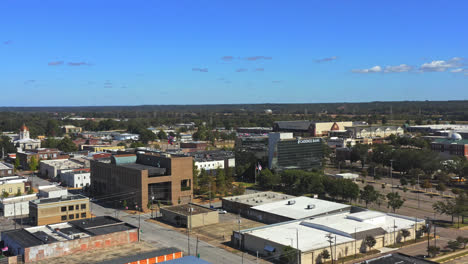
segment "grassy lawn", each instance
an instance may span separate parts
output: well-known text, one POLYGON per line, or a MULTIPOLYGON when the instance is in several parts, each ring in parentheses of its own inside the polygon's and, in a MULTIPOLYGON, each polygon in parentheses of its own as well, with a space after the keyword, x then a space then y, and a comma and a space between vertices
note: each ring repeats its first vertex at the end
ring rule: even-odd
POLYGON ((438 226, 441 226, 447 228, 451 228, 458 229, 458 227, 463 228, 463 227, 467 227, 468 225, 468 223, 461 223, 461 221, 458 225, 456 222, 454 224, 450 223, 437 223, 438 226))
MULTIPOLYGON (((437 258, 439 257, 437 257, 433 259, 438 259, 437 261, 437 262, 442 263, 448 261, 452 259, 461 257, 467 255, 468 255, 468 251, 463 251, 465 252, 462 252, 458 254, 453 255, 445 258, 439 259, 437 258)), ((451 251, 450 253, 452 253, 451 251)))

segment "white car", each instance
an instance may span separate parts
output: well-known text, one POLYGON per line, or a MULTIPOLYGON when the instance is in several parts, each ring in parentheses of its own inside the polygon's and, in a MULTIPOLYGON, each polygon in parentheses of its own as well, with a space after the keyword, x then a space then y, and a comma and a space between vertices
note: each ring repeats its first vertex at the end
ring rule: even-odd
POLYGON ((217 210, 219 214, 225 214, 228 212, 222 209, 219 209, 217 210))

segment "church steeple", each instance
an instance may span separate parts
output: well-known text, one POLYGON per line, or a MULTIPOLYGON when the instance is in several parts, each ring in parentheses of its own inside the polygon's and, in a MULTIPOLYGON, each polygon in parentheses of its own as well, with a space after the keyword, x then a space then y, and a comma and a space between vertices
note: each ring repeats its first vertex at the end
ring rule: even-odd
POLYGON ((24 139, 30 139, 29 130, 27 126, 23 123, 23 124, 20 129, 19 139, 21 140, 24 139))

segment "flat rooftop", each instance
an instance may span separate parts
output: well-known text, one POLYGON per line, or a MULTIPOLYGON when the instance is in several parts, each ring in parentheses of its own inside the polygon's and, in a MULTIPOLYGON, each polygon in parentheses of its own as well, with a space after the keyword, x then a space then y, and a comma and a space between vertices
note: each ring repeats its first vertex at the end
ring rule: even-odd
MULTIPOLYGON (((337 244, 354 241, 356 236, 358 240, 369 234, 376 235, 393 232, 394 220, 396 226, 395 230, 409 229, 414 227, 415 222, 420 223, 425 221, 421 219, 413 219, 409 217, 372 211, 366 211, 358 213, 344 213, 315 218, 310 220, 300 220, 281 223, 263 227, 241 230, 241 233, 248 234, 286 246, 291 245, 291 239, 296 237, 295 231, 298 230, 299 240, 299 249, 304 252, 319 249, 328 246, 327 235, 331 234, 337 238, 337 244)), ((293 244, 296 245, 296 240, 293 244)))
POLYGON ((72 240, 94 236, 103 235, 126 230, 137 229, 137 227, 121 221, 115 218, 108 216, 102 216, 89 219, 72 221, 70 222, 54 224, 6 231, 2 232, 2 237, 5 235, 11 238, 23 247, 27 248, 39 245, 72 240))
POLYGON ((70 195, 60 197, 48 198, 44 198, 38 199, 31 201, 32 203, 37 204, 46 204, 60 202, 75 200, 78 200, 85 199, 89 200, 89 198, 85 196, 81 195, 72 195, 68 194, 70 195))
POLYGON ((332 212, 341 211, 345 211, 349 210, 352 206, 339 203, 332 202, 315 198, 311 198, 303 196, 267 203, 250 208, 258 211, 267 212, 273 214, 283 216, 292 219, 301 219, 320 215, 332 212))
POLYGON ((295 198, 295 196, 289 195, 273 192, 260 192, 256 193, 237 196, 229 197, 225 197, 221 199, 224 200, 252 206, 256 206, 284 200, 289 199, 295 198))
POLYGON ((161 174, 161 175, 165 174, 166 170, 166 168, 163 168, 152 166, 136 163, 127 163, 123 164, 119 164, 118 166, 128 168, 142 171, 144 170, 148 170, 150 174, 161 174))
POLYGON ((163 208, 163 210, 167 210, 170 211, 187 216, 190 215, 190 208, 192 208, 192 215, 200 214, 205 213, 209 213, 215 211, 213 210, 208 208, 193 204, 183 204, 185 205, 180 205, 176 206, 168 207, 163 208))
POLYGON ((1 177, 0 180, 0 185, 7 184, 11 184, 25 182, 28 180, 26 178, 21 176, 16 176, 16 175, 14 176, 9 176, 1 177))
POLYGON ((0 170, 6 170, 13 169, 13 165, 3 162, 0 162, 0 170))

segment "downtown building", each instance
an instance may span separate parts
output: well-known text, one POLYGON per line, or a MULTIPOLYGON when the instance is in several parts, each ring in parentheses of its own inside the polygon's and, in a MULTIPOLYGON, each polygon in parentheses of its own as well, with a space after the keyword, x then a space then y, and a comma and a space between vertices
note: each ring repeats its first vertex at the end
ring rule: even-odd
POLYGON ((130 205, 137 205, 144 208, 150 202, 156 203, 158 202, 172 204, 185 204, 190 202, 192 198, 193 189, 192 185, 193 163, 192 157, 172 154, 152 152, 132 154, 113 155, 110 159, 91 160, 91 192, 95 198, 109 196, 113 196, 111 200, 104 200, 116 204, 125 201, 130 205))

